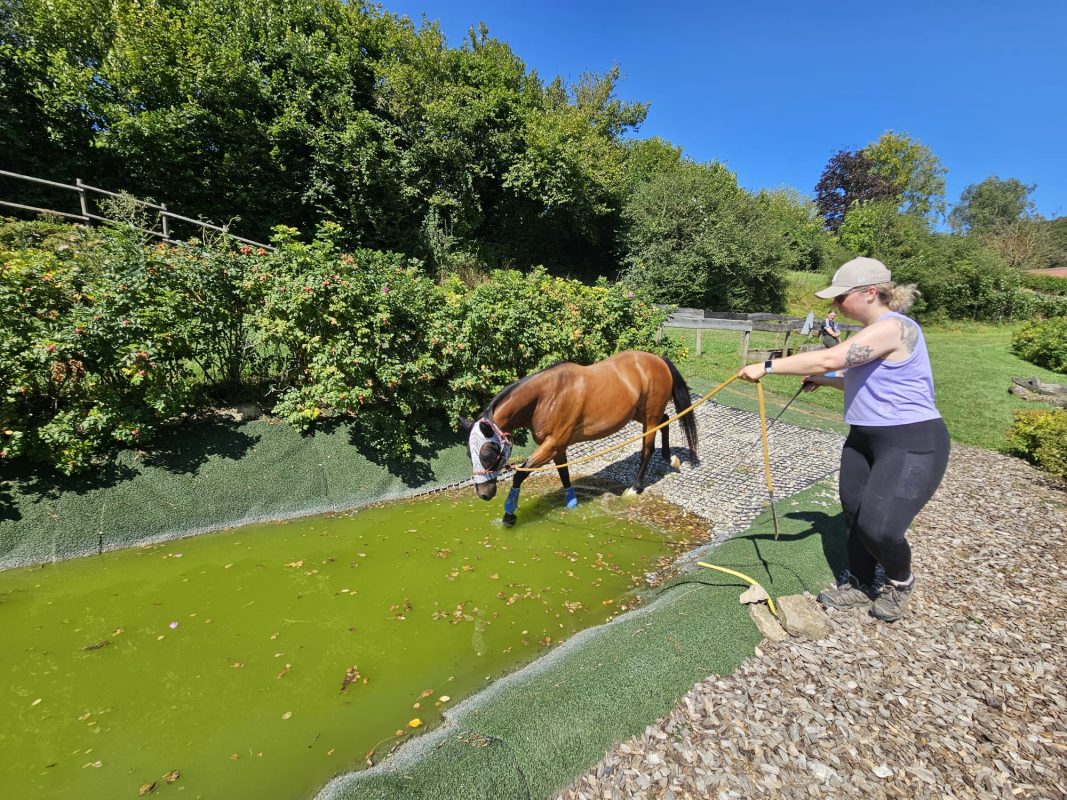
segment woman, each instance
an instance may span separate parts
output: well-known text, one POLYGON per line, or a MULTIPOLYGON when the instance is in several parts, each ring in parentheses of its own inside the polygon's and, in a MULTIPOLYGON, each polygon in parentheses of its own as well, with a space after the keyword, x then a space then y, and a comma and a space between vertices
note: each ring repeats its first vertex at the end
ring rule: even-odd
POLYGON ((836 313, 832 308, 827 314, 821 326, 821 339, 824 346, 828 348, 835 346, 840 342, 840 333, 838 324, 836 322, 836 313))
POLYGON ((851 426, 841 457, 840 496, 846 521, 848 569, 837 587, 820 593, 817 600, 836 609, 868 608, 875 618, 892 622, 903 616, 915 582, 911 569, 911 550, 905 535, 912 520, 935 492, 946 470, 949 452, 949 435, 935 404, 931 368, 920 326, 904 315, 918 294, 913 286, 895 286, 885 265, 872 258, 856 258, 841 266, 828 288, 815 293, 819 298, 830 299, 844 315, 864 325, 861 331, 834 347, 749 365, 740 370, 739 377, 755 383, 768 373, 801 375, 812 390, 825 384, 845 391, 845 419, 851 426), (887 579, 880 593, 874 590, 875 569, 880 563, 887 579), (820 374, 845 369, 844 377, 830 377, 820 374))

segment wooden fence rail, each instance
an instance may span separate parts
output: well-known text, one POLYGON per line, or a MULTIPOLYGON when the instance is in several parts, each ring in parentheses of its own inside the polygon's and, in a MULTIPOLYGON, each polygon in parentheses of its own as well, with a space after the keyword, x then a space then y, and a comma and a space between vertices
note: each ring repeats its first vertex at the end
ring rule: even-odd
POLYGON ((89 224, 96 222, 115 225, 127 225, 137 231, 171 242, 171 221, 183 222, 199 228, 205 242, 208 231, 215 231, 242 243, 275 251, 273 246, 232 234, 226 225, 220 226, 211 223, 177 214, 168 210, 165 204, 154 204, 122 193, 118 193, 89 185, 78 179, 71 185, 4 170, 0 170, 0 176, 49 186, 55 188, 77 192, 80 206, 79 214, 27 205, 0 199, 0 205, 43 214, 55 215, 89 224), (91 213, 88 192, 132 202, 139 206, 159 212, 160 229, 147 229, 91 213))
MULTIPOLYGON (((706 312, 702 309, 680 308, 670 314, 662 328, 676 328, 696 330, 696 355, 702 355, 702 331, 707 330, 728 330, 741 332, 741 344, 740 353, 742 366, 751 362, 786 356, 790 353, 789 341, 792 334, 804 334, 805 320, 770 314, 735 315, 737 319, 707 315, 716 312, 706 312), (780 346, 750 351, 750 337, 752 331, 770 332, 784 334, 780 346)), ((847 338, 848 333, 860 330, 862 326, 847 324, 839 324, 843 338, 847 338)), ((800 352, 806 349, 821 348, 822 344, 805 344, 793 347, 793 352, 800 352)))

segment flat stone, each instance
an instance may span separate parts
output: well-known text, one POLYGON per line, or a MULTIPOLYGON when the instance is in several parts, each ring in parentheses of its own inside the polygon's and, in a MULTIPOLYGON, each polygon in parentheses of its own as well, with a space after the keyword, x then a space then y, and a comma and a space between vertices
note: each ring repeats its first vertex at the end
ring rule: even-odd
POLYGON ((769 599, 768 593, 758 584, 751 586, 740 595, 739 600, 740 604, 749 604, 765 602, 769 599))
POLYGON ((788 639, 789 635, 779 622, 771 613, 767 605, 763 604, 750 604, 748 608, 750 617, 755 623, 764 637, 772 641, 779 642, 788 639))
POLYGON ((804 595, 789 595, 778 599, 777 604, 780 620, 784 628, 791 636, 817 640, 825 638, 829 630, 827 617, 812 597, 804 595))

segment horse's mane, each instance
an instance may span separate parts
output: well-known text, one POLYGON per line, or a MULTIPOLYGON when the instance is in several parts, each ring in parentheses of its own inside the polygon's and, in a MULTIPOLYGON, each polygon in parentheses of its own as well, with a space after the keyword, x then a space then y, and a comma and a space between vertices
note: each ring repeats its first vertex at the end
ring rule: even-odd
POLYGON ((498 405, 520 386, 534 378, 560 366, 574 362, 562 361, 558 361, 536 372, 530 374, 513 382, 500 391, 488 404, 481 415, 493 421, 493 412, 498 405))

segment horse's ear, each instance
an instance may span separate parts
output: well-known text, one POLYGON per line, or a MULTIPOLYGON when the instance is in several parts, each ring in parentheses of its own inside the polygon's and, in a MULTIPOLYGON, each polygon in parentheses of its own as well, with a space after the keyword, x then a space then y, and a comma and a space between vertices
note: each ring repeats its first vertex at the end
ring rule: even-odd
POLYGON ((479 419, 478 423, 480 431, 485 438, 489 439, 495 437, 495 431, 488 421, 484 419, 479 419))
POLYGON ((469 433, 473 425, 473 421, 465 417, 458 417, 458 422, 460 427, 465 433, 469 433))

